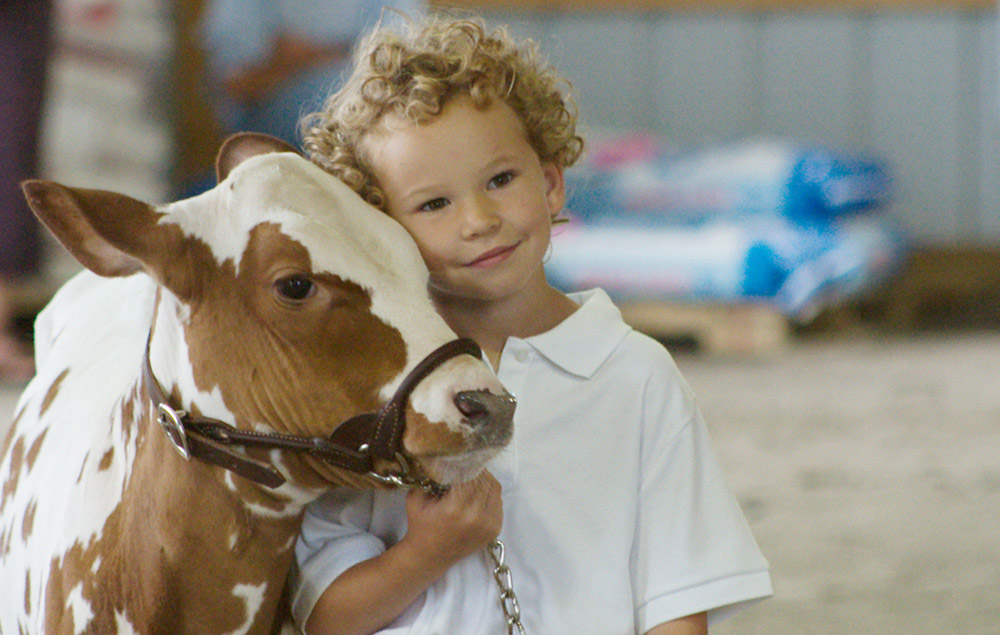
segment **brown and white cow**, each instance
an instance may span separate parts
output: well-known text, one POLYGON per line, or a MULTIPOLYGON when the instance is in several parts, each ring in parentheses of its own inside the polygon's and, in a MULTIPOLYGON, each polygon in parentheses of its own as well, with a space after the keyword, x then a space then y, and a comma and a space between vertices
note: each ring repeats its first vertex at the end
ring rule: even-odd
MULTIPOLYGON (((218 159, 219 184, 206 194, 157 208, 118 194, 31 181, 25 187, 31 206, 60 240, 88 269, 66 284, 40 316, 36 329, 38 373, 20 399, 0 463, 0 633, 267 633, 280 621, 281 596, 304 506, 332 485, 373 486, 367 477, 346 472, 311 454, 252 447, 232 451, 268 466, 288 482, 268 488, 219 467, 183 458, 157 420, 150 381, 157 381, 172 407, 245 430, 323 439, 347 417, 380 408, 414 366, 454 335, 433 309, 426 290, 426 270, 414 244, 400 225, 368 206, 340 182, 274 140, 246 134, 226 142, 218 159), (148 351, 150 378, 142 378, 148 351)), ((462 353, 445 361, 417 384, 406 401, 402 449, 423 476, 445 483, 471 478, 511 438, 511 414, 494 373, 476 356, 462 353), (498 397, 470 409, 458 396, 471 394, 498 397)))

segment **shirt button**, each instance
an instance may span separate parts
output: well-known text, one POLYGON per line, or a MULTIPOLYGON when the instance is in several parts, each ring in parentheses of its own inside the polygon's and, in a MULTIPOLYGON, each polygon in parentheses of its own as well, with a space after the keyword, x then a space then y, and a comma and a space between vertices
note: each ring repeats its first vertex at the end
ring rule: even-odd
POLYGON ((514 357, 517 362, 523 364, 527 362, 529 358, 529 352, 525 350, 519 350, 515 352, 514 357))

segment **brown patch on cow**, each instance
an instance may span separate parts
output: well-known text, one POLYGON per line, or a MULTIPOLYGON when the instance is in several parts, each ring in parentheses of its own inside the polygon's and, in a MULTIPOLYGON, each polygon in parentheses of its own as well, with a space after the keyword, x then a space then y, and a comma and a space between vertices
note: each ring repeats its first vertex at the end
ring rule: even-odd
POLYGON ((24 457, 24 437, 18 436, 10 451, 9 458, 9 474, 0 491, 0 512, 1 514, 12 499, 22 473, 22 468, 24 457))
POLYGON ((137 385, 128 397, 124 399, 121 406, 122 428, 122 440, 126 446, 131 438, 133 423, 137 414, 135 404, 140 398, 140 389, 137 385))
POLYGON ((98 465, 98 471, 105 471, 109 469, 111 465, 114 454, 114 449, 112 448, 105 452, 100 461, 98 465))
POLYGON ((407 427, 404 433, 403 441, 407 451, 416 456, 427 455, 455 454, 460 453, 468 449, 468 439, 465 434, 451 430, 444 423, 432 423, 422 414, 414 410, 411 405, 407 404, 406 413, 407 427))
POLYGON ((98 538, 74 545, 66 554, 51 561, 46 589, 45 633, 69 633, 72 622, 66 612, 66 595, 77 586, 95 616, 84 631, 96 633, 115 633, 116 612, 124 612, 138 633, 190 632, 221 633, 238 629, 246 618, 244 601, 232 594, 234 584, 265 585, 264 600, 250 633, 269 633, 284 581, 293 558, 292 545, 301 520, 300 514, 279 520, 258 518, 247 512, 239 498, 223 484, 220 470, 198 462, 187 462, 176 454, 164 435, 149 435, 142 441, 121 502, 104 524, 98 538), (233 553, 230 538, 237 535, 237 553, 233 553))
MULTIPOLYGON (((239 427, 248 428, 263 423, 282 433, 306 436, 326 436, 341 422, 357 413, 378 409, 378 390, 398 375, 406 364, 406 347, 398 331, 371 314, 370 291, 330 273, 314 273, 307 248, 283 234, 276 225, 265 223, 253 229, 236 275, 234 263, 228 261, 219 266, 208 252, 199 270, 203 272, 202 296, 193 306, 185 332, 193 373, 199 390, 209 392, 218 387, 239 427), (294 273, 308 275, 318 287, 315 295, 301 303, 283 301, 275 294, 275 278, 294 273)), ((294 480, 316 481, 316 473, 295 454, 284 455, 294 480)))
POLYGON ((27 571, 25 579, 24 603, 25 613, 31 615, 32 611, 31 606, 31 594, 30 575, 30 571, 27 571))
POLYGON ((38 503, 36 499, 32 499, 31 501, 25 509, 24 516, 22 522, 22 538, 25 542, 30 537, 33 531, 33 525, 38 503))
POLYGON ((113 614, 109 620, 91 600, 95 584, 95 577, 86 575, 91 570, 100 552, 92 548, 86 548, 78 541, 61 557, 57 556, 51 561, 45 591, 46 614, 44 621, 44 632, 58 634, 78 632, 97 633, 115 633, 113 614), (80 619, 69 608, 66 601, 69 592, 80 584, 84 600, 90 601, 94 617, 83 629, 83 624, 74 624, 74 619, 80 619))
POLYGON ((86 471, 89 459, 90 452, 88 451, 85 455, 81 464, 81 469, 76 480, 76 483, 79 484, 83 481, 83 476, 86 471))
POLYGON ((0 460, 6 456, 15 438, 19 437, 18 426, 20 421, 27 408, 27 403, 24 403, 15 415, 5 437, 2 447, 0 450, 0 460))
POLYGON ((43 417, 45 413, 58 394, 62 382, 70 372, 68 368, 61 372, 49 387, 40 407, 39 418, 43 417))
POLYGON ((47 428, 42 431, 34 441, 28 451, 25 460, 26 468, 29 472, 36 461, 43 442, 47 434, 48 430, 47 428))

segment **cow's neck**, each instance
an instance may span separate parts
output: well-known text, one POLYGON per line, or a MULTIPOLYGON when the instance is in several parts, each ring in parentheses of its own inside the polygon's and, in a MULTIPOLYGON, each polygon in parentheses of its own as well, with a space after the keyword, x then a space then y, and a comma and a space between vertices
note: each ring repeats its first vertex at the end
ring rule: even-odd
POLYGON ((258 487, 222 470, 196 461, 187 461, 178 454, 156 422, 147 417, 144 437, 139 443, 133 468, 120 508, 121 535, 135 543, 125 546, 125 552, 139 556, 125 566, 135 566, 149 594, 172 598, 173 607, 156 606, 157 597, 149 598, 151 614, 146 616, 154 622, 169 618, 179 632, 268 632, 292 561, 292 551, 301 520, 302 506, 281 501, 258 487))
MULTIPOLYGON (((276 493, 211 465, 181 457, 155 419, 155 410, 144 387, 136 391, 135 411, 144 413, 139 424, 136 454, 117 518, 124 525, 117 534, 132 542, 122 552, 137 555, 132 575, 141 576, 142 588, 148 593, 146 618, 154 624, 171 623, 171 632, 268 632, 292 561, 294 542, 300 526, 304 501, 286 491, 276 493), (171 606, 158 606, 158 598, 171 597, 171 606)), ((161 305, 149 354, 154 376, 177 407, 200 409, 206 415, 220 417, 218 395, 182 396, 192 387, 189 365, 178 360, 187 354, 179 328, 174 330, 161 305)))

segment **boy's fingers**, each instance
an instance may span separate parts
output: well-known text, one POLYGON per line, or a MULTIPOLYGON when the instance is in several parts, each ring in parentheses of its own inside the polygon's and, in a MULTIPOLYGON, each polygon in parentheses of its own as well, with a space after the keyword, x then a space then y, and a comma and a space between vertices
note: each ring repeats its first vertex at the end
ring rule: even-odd
POLYGON ((441 500, 441 496, 428 493, 418 488, 413 488, 408 491, 406 497, 406 503, 408 508, 419 511, 437 503, 441 500))
POLYGON ((455 486, 450 490, 449 494, 454 493, 456 499, 459 498, 466 501, 473 500, 485 500, 492 496, 495 491, 499 491, 500 485, 498 481, 490 474, 485 471, 474 479, 455 486))

